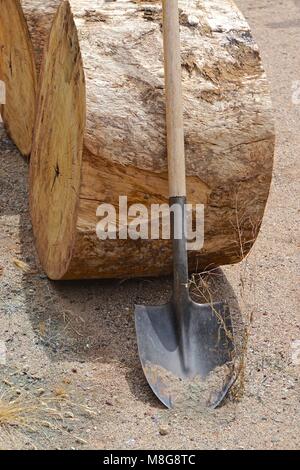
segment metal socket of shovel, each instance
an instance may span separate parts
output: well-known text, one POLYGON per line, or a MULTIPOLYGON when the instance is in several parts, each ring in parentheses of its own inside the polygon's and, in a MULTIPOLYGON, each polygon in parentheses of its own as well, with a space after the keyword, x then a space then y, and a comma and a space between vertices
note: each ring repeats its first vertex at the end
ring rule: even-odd
POLYGON ((170 206, 176 206, 182 216, 178 218, 178 210, 171 212, 174 267, 174 284, 172 300, 167 304, 159 306, 135 306, 135 318, 139 355, 145 375, 151 388, 164 405, 170 408, 176 407, 181 399, 183 406, 189 406, 190 394, 193 394, 193 401, 202 403, 205 395, 205 405, 215 408, 221 404, 234 380, 231 368, 225 365, 231 364, 234 351, 233 336, 230 315, 227 305, 222 303, 204 304, 197 304, 190 297, 189 292, 187 248, 185 230, 186 175, 185 168, 180 46, 178 0, 163 0, 164 44, 166 95, 168 160, 170 201, 170 206), (223 378, 224 365, 227 372, 223 378), (219 371, 222 370, 221 382, 219 371), (188 393, 182 393, 186 388, 188 393), (212 375, 216 372, 216 378, 212 375))

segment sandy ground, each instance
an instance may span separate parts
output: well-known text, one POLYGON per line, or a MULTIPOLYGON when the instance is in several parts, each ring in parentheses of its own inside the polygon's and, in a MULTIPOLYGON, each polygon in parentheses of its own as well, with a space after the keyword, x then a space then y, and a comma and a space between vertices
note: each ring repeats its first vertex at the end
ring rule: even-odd
POLYGON ((278 138, 273 185, 261 233, 254 249, 246 262, 238 266, 224 268, 220 280, 223 293, 246 320, 252 312, 253 318, 247 360, 245 394, 240 403, 230 403, 216 412, 198 412, 194 409, 184 413, 165 410, 150 392, 139 364, 133 321, 134 303, 160 303, 169 296, 171 283, 168 279, 150 281, 53 283, 48 281, 40 269, 35 254, 27 203, 27 163, 21 158, 1 128, 0 135, 0 226, 0 339, 7 347, 7 364, 0 366, 0 392, 3 403, 15 398, 20 406, 22 420, 19 426, 0 426, 0 448, 51 449, 55 448, 132 449, 296 449, 300 443, 299 381, 300 363, 297 353, 300 347, 299 290, 299 232, 297 226, 299 206, 300 98, 298 93, 299 104, 293 103, 292 96, 295 82, 300 79, 299 47, 300 39, 300 0, 238 0, 238 4, 252 25, 271 82, 278 138), (31 266, 31 272, 25 273, 13 260, 22 260, 31 266))

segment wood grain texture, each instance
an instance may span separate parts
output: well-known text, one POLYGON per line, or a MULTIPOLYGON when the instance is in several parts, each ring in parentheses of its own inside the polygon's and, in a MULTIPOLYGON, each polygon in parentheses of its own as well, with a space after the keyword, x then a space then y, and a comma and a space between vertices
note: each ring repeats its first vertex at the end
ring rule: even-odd
MULTIPOLYGON (((161 1, 132 1, 96 2, 70 1, 74 22, 67 2, 63 2, 54 23, 42 66, 39 114, 31 165, 31 205, 33 225, 39 256, 48 275, 54 279, 125 277, 168 274, 172 271, 171 244, 163 241, 99 241, 96 236, 96 208, 102 201, 117 205, 119 195, 127 195, 129 204, 140 203, 167 202, 168 192, 162 22, 161 1)), ((274 148, 274 132, 269 89, 258 51, 245 20, 232 2, 209 0, 180 1, 180 21, 188 201, 205 204, 205 245, 202 252, 190 252, 190 266, 192 270, 209 266, 238 262, 248 253, 257 236, 268 196, 272 172, 274 148)), ((23 0, 23 7, 31 29, 38 20, 42 26, 44 14, 48 25, 50 13, 59 2, 35 2, 23 0)), ((32 41, 39 43, 40 32, 36 31, 32 41)), ((39 49, 35 44, 34 49, 39 57, 39 49)))

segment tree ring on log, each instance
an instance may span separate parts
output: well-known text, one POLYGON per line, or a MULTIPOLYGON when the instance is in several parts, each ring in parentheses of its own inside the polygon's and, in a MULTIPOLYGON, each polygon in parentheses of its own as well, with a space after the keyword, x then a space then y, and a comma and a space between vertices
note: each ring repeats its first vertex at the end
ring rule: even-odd
POLYGON ((37 226, 41 229, 35 233, 37 248, 42 265, 50 278, 58 279, 64 276, 72 256, 75 239, 81 172, 81 168, 86 105, 85 100, 85 82, 82 62, 76 28, 71 13, 68 2, 64 2, 54 22, 51 36, 47 48, 51 53, 45 55, 41 82, 40 97, 35 134, 35 140, 36 144, 33 150, 30 172, 31 187, 30 191, 31 213, 35 230, 37 226))

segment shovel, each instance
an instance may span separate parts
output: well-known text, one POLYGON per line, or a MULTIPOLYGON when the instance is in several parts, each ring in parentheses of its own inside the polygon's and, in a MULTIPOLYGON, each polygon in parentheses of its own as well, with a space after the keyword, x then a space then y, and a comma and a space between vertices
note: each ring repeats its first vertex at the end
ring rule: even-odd
POLYGON ((234 374, 231 366, 234 350, 232 327, 229 310, 225 303, 197 304, 190 298, 189 289, 187 243, 185 231, 186 221, 186 175, 185 166, 180 45, 178 0, 163 0, 164 45, 168 160, 170 206, 177 209, 171 212, 171 226, 172 230, 174 282, 172 299, 168 304, 157 306, 135 306, 135 320, 139 355, 146 378, 153 391, 164 405, 170 408, 181 405, 188 406, 192 399, 196 403, 215 408, 222 403, 234 381, 234 374), (212 374, 216 370, 216 379, 212 374), (187 389, 187 394, 181 391, 187 389))

